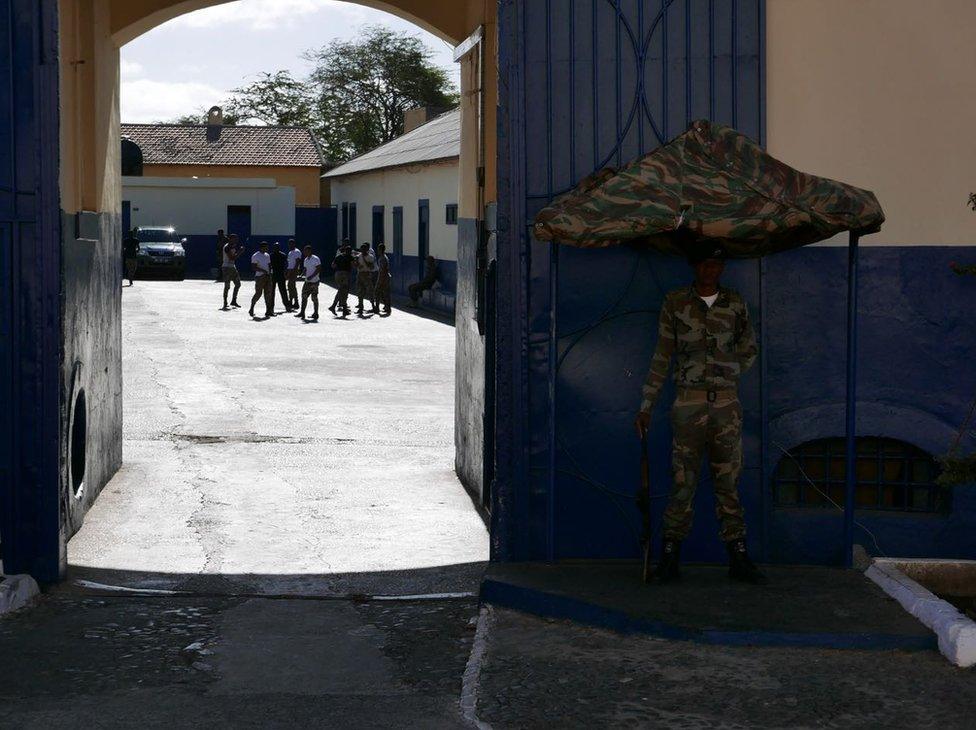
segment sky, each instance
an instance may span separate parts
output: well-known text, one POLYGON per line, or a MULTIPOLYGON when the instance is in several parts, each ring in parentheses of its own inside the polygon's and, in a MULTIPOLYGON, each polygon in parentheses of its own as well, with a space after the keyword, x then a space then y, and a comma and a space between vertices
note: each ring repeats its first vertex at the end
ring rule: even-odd
POLYGON ((419 36, 434 53, 433 63, 447 70, 457 85, 458 70, 452 59, 453 49, 448 43, 393 15, 340 0, 237 0, 179 17, 148 32, 123 47, 121 61, 121 116, 123 122, 169 121, 186 114, 199 112, 226 100, 230 90, 245 84, 264 71, 289 70, 297 77, 304 76, 310 67, 301 55, 307 50, 320 48, 336 38, 354 39, 363 25, 381 24, 419 36))

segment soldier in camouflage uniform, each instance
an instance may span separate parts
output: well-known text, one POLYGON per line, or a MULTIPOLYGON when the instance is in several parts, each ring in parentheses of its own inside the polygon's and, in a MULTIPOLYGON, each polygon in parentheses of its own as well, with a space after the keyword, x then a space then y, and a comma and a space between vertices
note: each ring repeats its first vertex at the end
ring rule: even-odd
POLYGON ((693 502, 703 456, 707 456, 712 470, 717 514, 721 524, 721 538, 726 542, 730 558, 730 578, 752 583, 765 583, 766 579, 750 560, 746 551, 744 513, 739 500, 737 486, 742 467, 742 411, 737 392, 737 380, 754 363, 758 352, 746 304, 736 291, 718 285, 724 266, 725 252, 722 248, 709 244, 692 246, 689 261, 696 271, 694 284, 667 293, 660 313, 658 342, 643 390, 643 399, 636 423, 642 435, 650 424, 650 415, 673 361, 673 378, 677 390, 671 414, 673 436, 671 496, 664 515, 664 543, 662 557, 654 575, 656 582, 667 583, 679 578, 680 543, 690 531, 693 515, 693 502))
POLYGON ((381 304, 383 306, 385 315, 391 314, 391 279, 392 277, 389 257, 386 253, 386 249, 385 244, 380 243, 377 247, 376 262, 378 269, 376 273, 376 278, 374 294, 374 307, 373 311, 379 313, 381 304))

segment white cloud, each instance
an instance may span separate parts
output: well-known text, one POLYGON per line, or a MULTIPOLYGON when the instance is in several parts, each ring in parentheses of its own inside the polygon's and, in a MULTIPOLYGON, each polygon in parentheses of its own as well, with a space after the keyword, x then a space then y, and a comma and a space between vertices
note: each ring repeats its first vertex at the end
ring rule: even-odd
POLYGON ((122 79, 132 79, 140 77, 144 75, 144 67, 140 63, 123 58, 120 63, 120 68, 122 79))
POLYGON ((358 22, 366 18, 363 8, 354 4, 337 0, 238 0, 180 16, 168 25, 199 29, 208 29, 231 25, 246 25, 252 30, 268 30, 298 27, 307 16, 315 15, 324 10, 344 16, 352 22, 358 22))
POLYGON ((190 112, 205 109, 223 102, 227 96, 227 92, 208 84, 197 82, 164 82, 147 79, 138 79, 122 83, 121 116, 122 122, 147 122, 171 120, 190 112))

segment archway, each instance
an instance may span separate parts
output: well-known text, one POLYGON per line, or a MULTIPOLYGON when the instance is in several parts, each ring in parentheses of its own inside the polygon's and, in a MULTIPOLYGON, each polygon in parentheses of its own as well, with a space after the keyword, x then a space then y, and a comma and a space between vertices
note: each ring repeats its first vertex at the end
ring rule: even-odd
MULTIPOLYGON (((18 103, 35 113, 14 118, 16 139, 31 140, 32 159, 17 160, 18 185, 26 186, 10 221, 29 220, 40 222, 15 241, 26 261, 38 256, 45 261, 44 272, 17 277, 18 300, 36 302, 26 317, 10 311, 16 337, 37 347, 35 361, 61 365, 32 370, 12 397, 12 411, 38 410, 34 432, 4 422, 1 442, 12 455, 12 471, 30 477, 0 494, 6 516, 0 528, 6 570, 32 573, 43 580, 55 580, 65 571, 66 541, 78 529, 99 492, 121 465, 121 344, 118 265, 121 216, 119 161, 119 45, 175 16, 218 3, 213 0, 123 2, 119 0, 45 0, 34 5, 9 1, 4 10, 23 32, 11 54, 22 74, 16 78, 17 88, 31 88, 36 97, 18 96, 18 103), (70 385, 87 393, 85 489, 71 494, 69 407, 64 407, 70 385), (38 179, 27 174, 28 168, 42 172, 38 179), (17 442, 28 446, 15 454, 17 442)), ((484 209, 495 197, 494 145, 495 65, 484 60, 495 55, 495 4, 476 0, 449 5, 431 0, 368 1, 363 4, 387 10, 462 45, 458 52, 462 68, 462 135, 459 249, 468 281, 458 299, 458 382, 465 395, 458 419, 459 469, 476 495, 481 489, 484 429, 484 341, 476 320, 475 260, 483 234, 484 209)))

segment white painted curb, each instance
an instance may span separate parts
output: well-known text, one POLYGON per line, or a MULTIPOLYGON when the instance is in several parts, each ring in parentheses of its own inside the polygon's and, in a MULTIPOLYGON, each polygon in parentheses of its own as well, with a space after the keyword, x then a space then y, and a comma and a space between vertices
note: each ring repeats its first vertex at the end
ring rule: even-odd
POLYGON ((943 600, 904 574, 891 562, 877 560, 867 570, 865 574, 889 595, 901 604, 904 609, 937 634, 940 652, 955 665, 966 668, 976 665, 976 623, 961 613, 951 604, 943 600))
POLYGON ((12 575, 10 576, 0 576, 0 616, 18 610, 27 606, 39 595, 39 587, 34 579, 26 575, 12 575))

